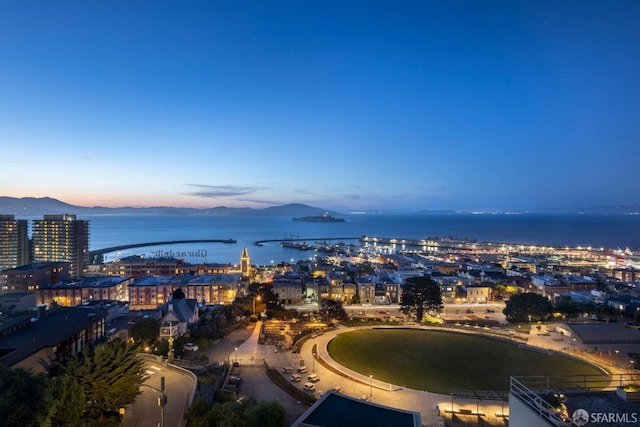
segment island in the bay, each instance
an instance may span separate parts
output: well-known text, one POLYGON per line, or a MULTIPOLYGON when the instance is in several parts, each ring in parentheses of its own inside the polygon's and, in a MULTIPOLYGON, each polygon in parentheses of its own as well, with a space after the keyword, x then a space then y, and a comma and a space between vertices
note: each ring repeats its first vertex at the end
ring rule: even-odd
POLYGON ((321 215, 317 215, 300 217, 294 217, 292 221, 318 222, 346 222, 345 218, 339 218, 331 216, 327 211, 321 215))

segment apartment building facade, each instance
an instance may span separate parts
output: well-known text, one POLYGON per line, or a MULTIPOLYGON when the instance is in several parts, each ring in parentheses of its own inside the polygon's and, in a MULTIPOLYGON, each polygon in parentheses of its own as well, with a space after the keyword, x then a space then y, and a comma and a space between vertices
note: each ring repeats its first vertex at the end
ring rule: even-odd
POLYGON ((82 277, 86 271, 89 260, 89 221, 76 219, 76 215, 64 214, 62 215, 44 215, 43 220, 32 220, 32 243, 33 247, 32 258, 33 263, 55 261, 70 262, 70 273, 72 277, 82 277))

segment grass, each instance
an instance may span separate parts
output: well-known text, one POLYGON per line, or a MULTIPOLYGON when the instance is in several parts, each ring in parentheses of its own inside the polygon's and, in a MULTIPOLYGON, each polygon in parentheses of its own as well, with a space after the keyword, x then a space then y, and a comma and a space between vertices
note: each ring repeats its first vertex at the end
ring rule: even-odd
POLYGON ((363 375, 373 375, 374 379, 420 390, 424 390, 447 395, 451 389, 484 390, 509 390, 509 376, 535 376, 602 375, 598 369, 588 364, 564 356, 523 349, 512 343, 481 336, 451 332, 402 329, 372 329, 339 334, 329 345, 329 352, 336 361, 363 375))

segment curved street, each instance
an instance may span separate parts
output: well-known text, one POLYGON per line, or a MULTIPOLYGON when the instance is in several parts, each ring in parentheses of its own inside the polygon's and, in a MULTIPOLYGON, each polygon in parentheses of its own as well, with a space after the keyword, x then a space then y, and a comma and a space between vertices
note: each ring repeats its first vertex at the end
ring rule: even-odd
MULTIPOLYGON (((342 327, 312 336, 303 343, 299 353, 280 350, 273 345, 258 345, 263 322, 257 322, 235 331, 206 349, 200 350, 213 362, 227 360, 238 363, 234 370, 239 372, 242 379, 237 391, 238 398, 252 397, 258 401, 278 400, 284 407, 286 413, 285 424, 290 425, 308 409, 308 405, 293 397, 270 380, 266 373, 265 364, 280 371, 284 378, 289 379, 290 373, 282 373, 282 368, 289 367, 295 371, 298 367, 306 366, 308 372, 302 374, 302 381, 290 383, 301 389, 308 375, 315 373, 321 378, 315 385, 314 395, 318 397, 328 390, 333 389, 352 397, 391 407, 420 412, 423 426, 443 426, 441 414, 454 408, 460 410, 479 411, 491 416, 508 412, 508 403, 500 401, 461 399, 452 400, 451 396, 410 389, 352 371, 334 361, 327 351, 328 344, 336 335, 361 328, 342 327)), ((157 402, 158 393, 150 387, 159 388, 159 377, 165 375, 166 393, 169 397, 168 405, 165 409, 165 425, 183 426, 182 416, 190 398, 189 384, 194 384, 184 373, 166 368, 160 364, 148 362, 149 380, 145 383, 150 386, 142 388, 143 393, 134 407, 127 409, 123 426, 158 427, 161 412, 157 402), (178 386, 181 381, 185 387, 178 386)), ((519 335, 531 345, 567 353, 577 346, 572 342, 559 342, 553 333, 539 333, 533 324, 529 334, 506 331, 500 332, 519 335)), ((373 306, 372 311, 380 308, 373 306)))
POLYGON ((145 357, 145 364, 147 379, 140 388, 141 393, 133 404, 126 407, 121 427, 181 427, 185 425, 184 414, 190 405, 195 392, 196 378, 192 373, 186 370, 154 361, 154 357, 145 357), (167 403, 163 410, 159 403, 161 384, 161 377, 164 377, 165 389, 164 393, 167 397, 167 403), (164 423, 161 422, 164 415, 164 423))

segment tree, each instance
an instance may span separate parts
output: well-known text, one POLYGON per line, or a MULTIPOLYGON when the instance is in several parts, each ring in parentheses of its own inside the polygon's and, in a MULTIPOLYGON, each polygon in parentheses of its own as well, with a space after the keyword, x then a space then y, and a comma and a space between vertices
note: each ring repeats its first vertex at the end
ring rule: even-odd
POLYGON ((246 410, 245 414, 249 427, 280 427, 285 425, 285 410, 282 404, 276 400, 269 401, 263 401, 258 403, 254 406, 246 410))
POLYGON ((402 293, 400 305, 401 311, 405 314, 412 314, 416 316, 418 322, 422 321, 425 311, 434 311, 439 312, 443 309, 443 304, 440 286, 429 276, 420 276, 408 278, 402 288, 402 293))
POLYGON ((181 288, 177 288, 172 291, 172 298, 175 300, 181 299, 185 299, 186 297, 185 293, 184 292, 181 288))
POLYGON ((139 319, 135 322, 130 331, 131 335, 136 342, 143 342, 147 345, 157 340, 159 336, 160 332, 160 323, 154 318, 149 317, 139 319))
POLYGON ((63 368, 64 373, 79 383, 84 393, 87 402, 85 415, 89 420, 98 421, 103 421, 117 417, 118 409, 134 402, 140 392, 137 385, 145 380, 145 373, 143 362, 137 358, 137 347, 129 345, 125 341, 117 340, 102 344, 93 348, 87 348, 78 356, 73 357, 63 368))
POLYGON ((59 376, 52 379, 48 389, 48 399, 51 403, 50 408, 50 425, 55 427, 60 426, 71 427, 75 427, 83 425, 82 420, 86 402, 86 398, 80 384, 72 378, 68 376, 59 376))
POLYGON ((552 312, 553 308, 549 300, 541 295, 533 293, 523 293, 511 297, 506 303, 504 313, 508 322, 542 321, 547 319, 552 312))
POLYGON ((269 401, 256 402, 253 398, 243 399, 239 401, 233 400, 225 402, 217 402, 211 405, 206 402, 201 398, 197 398, 188 410, 186 414, 187 424, 192 427, 206 427, 210 426, 231 427, 279 427, 284 425, 285 417, 285 410, 281 403, 275 400, 269 401))
POLYGON ((322 314, 328 321, 333 318, 340 320, 344 320, 348 319, 348 315, 344 309, 342 303, 339 301, 331 299, 322 299, 319 303, 320 310, 322 314))
POLYGON ((7 427, 38 426, 45 424, 48 417, 50 400, 45 398, 48 385, 47 377, 43 374, 38 374, 26 369, 18 368, 9 369, 0 365, 0 425, 7 427))

